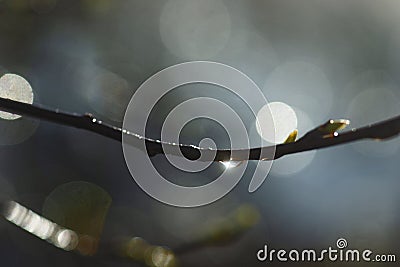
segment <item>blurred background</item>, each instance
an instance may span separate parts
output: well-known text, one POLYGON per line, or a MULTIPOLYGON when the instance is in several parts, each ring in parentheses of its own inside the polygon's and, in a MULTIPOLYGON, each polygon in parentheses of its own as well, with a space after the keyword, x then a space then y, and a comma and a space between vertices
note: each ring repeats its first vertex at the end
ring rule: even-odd
MULTIPOLYGON (((0 0, 0 73, 16 73, 26 79, 32 87, 34 98, 33 103, 80 113, 89 112, 109 123, 120 126, 130 97, 147 78, 166 67, 190 60, 209 60, 224 63, 239 69, 256 82, 270 102, 283 102, 294 110, 300 135, 331 118, 346 118, 351 120, 351 127, 357 127, 400 114, 400 2, 396 0, 341 0, 337 1, 253 0, 170 0, 166 1, 124 0, 0 0)), ((216 245, 212 244, 178 255, 181 266, 254 266, 266 264, 257 261, 256 252, 266 244, 276 249, 309 248, 321 249, 333 246, 338 238, 345 237, 351 248, 368 249, 382 253, 400 253, 400 215, 398 207, 400 186, 399 167, 399 137, 386 142, 363 141, 352 144, 288 156, 275 161, 270 174, 260 189, 251 195, 247 191, 252 163, 247 174, 233 191, 222 199, 205 207, 186 209, 167 206, 147 196, 132 179, 124 161, 121 144, 88 132, 22 117, 12 120, 0 119, 0 194, 2 198, 12 199, 59 224, 101 239, 95 255, 65 251, 52 246, 4 220, 0 220, 0 266, 141 266, 142 262, 112 254, 116 240, 141 237, 151 244, 166 246, 173 249, 198 239, 202 230, 215 221, 225 221, 243 202, 247 204, 259 221, 238 239, 216 245)), ((188 85, 177 89, 162 100, 151 115, 148 136, 155 138, 160 136, 159 129, 169 110, 186 99, 199 96, 211 96, 228 104, 242 114, 250 133, 252 146, 258 144, 254 117, 250 116, 242 102, 220 88, 203 85, 188 85)), ((213 138, 219 148, 229 146, 225 131, 213 122, 200 119, 185 126, 180 137, 182 142, 196 144, 205 137, 213 138)), ((152 162, 173 181, 190 185, 206 184, 223 170, 222 164, 215 163, 205 172, 190 175, 174 170, 162 156, 156 156, 152 162)), ((346 266, 350 264, 321 262, 319 266, 346 266)), ((285 266, 289 264, 275 262, 274 266, 285 266)))

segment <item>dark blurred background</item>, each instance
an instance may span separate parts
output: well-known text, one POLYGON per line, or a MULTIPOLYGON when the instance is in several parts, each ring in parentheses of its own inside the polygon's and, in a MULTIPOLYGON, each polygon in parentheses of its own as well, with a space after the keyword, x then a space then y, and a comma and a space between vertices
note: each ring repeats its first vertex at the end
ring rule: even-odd
MULTIPOLYGON (((244 72, 258 84, 269 101, 285 102, 296 111, 300 135, 331 118, 349 118, 356 127, 400 114, 400 51, 400 2, 396 0, 341 0, 337 1, 253 0, 173 0, 165 1, 131 0, 0 0, 0 72, 15 73, 27 78, 33 89, 34 103, 79 113, 89 112, 109 123, 120 126, 128 101, 140 84, 159 70, 177 63, 194 60, 210 60, 228 64, 244 72)), ((400 253, 400 215, 398 207, 400 186, 399 167, 399 138, 384 142, 363 141, 352 144, 288 156, 274 162, 271 172, 262 187, 252 195, 247 192, 249 178, 245 177, 233 191, 221 200, 204 207, 189 209, 171 207, 158 202, 146 195, 132 179, 124 161, 121 144, 91 133, 50 123, 21 118, 13 121, 0 120, 0 192, 41 214, 57 193, 56 189, 72 181, 86 181, 103 188, 113 200, 105 220, 102 242, 118 237, 141 236, 151 243, 173 247, 191 240, 207 221, 223 217, 242 203, 249 203, 258 209, 261 215, 260 222, 237 241, 218 247, 212 246, 183 255, 180 259, 182 266, 257 266, 256 252, 265 244, 274 248, 324 248, 334 245, 339 236, 346 238, 352 248, 367 249, 383 253, 400 253)), ((107 255, 88 257, 55 248, 2 219, 0 223, 0 266, 134 266, 138 263, 107 255)), ((240 105, 233 96, 206 86, 193 85, 181 88, 166 98, 152 118, 155 125, 162 122, 169 109, 184 99, 209 93, 233 106, 240 105)), ((187 126, 180 139, 188 143, 195 143, 210 134, 220 146, 226 145, 224 132, 211 123, 204 122, 187 126)), ((178 178, 196 185, 201 178, 207 183, 212 177, 211 173, 178 178)), ((159 156, 153 160, 162 170, 165 159, 159 156)), ((322 262, 319 266, 345 266, 349 264, 322 262)), ((160 132, 149 130, 149 137, 158 137, 160 132)), ((254 129, 254 120, 248 119, 249 127, 254 129)), ((217 173, 219 166, 212 166, 217 173)))

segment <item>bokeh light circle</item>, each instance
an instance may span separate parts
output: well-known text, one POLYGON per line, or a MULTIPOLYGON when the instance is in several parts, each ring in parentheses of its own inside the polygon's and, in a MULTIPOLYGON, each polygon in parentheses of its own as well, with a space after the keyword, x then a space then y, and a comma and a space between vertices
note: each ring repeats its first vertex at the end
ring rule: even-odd
POLYGON ((126 107, 132 94, 132 91, 127 80, 115 73, 99 67, 93 67, 92 71, 93 71, 91 78, 86 86, 87 87, 86 96, 88 102, 95 112, 113 121, 122 122, 126 107))
MULTIPOLYGON (((14 100, 20 102, 31 104, 33 103, 33 99, 34 97, 32 88, 28 81, 24 78, 16 74, 9 73, 4 75, 0 78, 0 97, 9 99, 14 100)), ((22 117, 20 115, 12 114, 6 112, 0 111, 0 118, 8 120, 14 120, 22 117)))
POLYGON ((257 131, 261 137, 270 142, 275 142, 276 144, 284 142, 291 132, 297 128, 297 117, 295 111, 288 105, 284 103, 280 102, 272 102, 265 106, 257 113, 256 122, 257 131), (273 125, 268 124, 272 121, 264 120, 264 117, 268 117, 268 113, 272 113, 273 121, 273 125), (275 131, 271 131, 271 129, 275 129, 275 131))
MULTIPOLYGON (((0 111, 0 132, 2 133, 0 136, 0 145, 15 145, 23 142, 34 134, 39 124, 39 121, 6 112, 0 111)), ((17 74, 7 73, 0 78, 0 97, 9 99, 24 103, 31 104, 33 103, 34 96, 32 87, 26 79, 17 74)))
POLYGON ((186 0, 170 0, 165 5, 160 17, 160 32, 163 43, 173 54, 181 58, 197 60, 209 59, 216 55, 228 42, 231 30, 231 22, 228 10, 222 0, 204 0, 200 1, 186 0))
POLYGON ((265 83, 263 91, 272 101, 281 101, 287 103, 288 105, 298 107, 309 115, 314 121, 324 121, 330 113, 333 101, 333 96, 330 82, 321 68, 314 64, 308 62, 298 61, 283 63, 270 73, 265 83))

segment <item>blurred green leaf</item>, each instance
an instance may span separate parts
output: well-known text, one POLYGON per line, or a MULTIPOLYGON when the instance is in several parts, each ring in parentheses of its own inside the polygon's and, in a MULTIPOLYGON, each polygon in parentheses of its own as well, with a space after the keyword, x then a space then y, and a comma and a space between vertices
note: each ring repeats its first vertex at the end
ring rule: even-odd
POLYGON ((43 208, 43 215, 53 221, 63 226, 73 230, 79 234, 79 239, 78 250, 85 255, 91 255, 95 253, 100 237, 102 233, 105 219, 112 200, 109 194, 102 188, 94 184, 81 181, 64 184, 56 188, 46 199, 43 208))
POLYGON ((249 229, 259 222, 260 215, 257 209, 251 205, 247 204, 243 204, 226 217, 215 221, 210 223, 203 233, 201 240, 206 243, 216 245, 221 244, 225 244, 234 241, 249 229))
POLYGON ((173 252, 169 249, 165 247, 161 246, 156 246, 150 245, 147 241, 139 237, 135 237, 124 243, 123 248, 123 255, 135 261, 144 263, 146 266, 153 267, 176 267, 179 265, 176 257, 173 252))

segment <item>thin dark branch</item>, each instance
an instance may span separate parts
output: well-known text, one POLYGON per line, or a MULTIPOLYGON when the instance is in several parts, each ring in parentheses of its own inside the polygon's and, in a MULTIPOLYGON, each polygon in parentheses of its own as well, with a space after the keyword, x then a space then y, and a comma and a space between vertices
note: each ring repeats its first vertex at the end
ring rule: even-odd
POLYGON ((191 145, 169 143, 143 137, 117 127, 103 123, 90 114, 83 114, 69 113, 58 110, 53 110, 4 98, 0 98, 0 110, 20 115, 48 121, 67 126, 74 127, 90 131, 121 142, 123 133, 146 142, 147 153, 151 156, 159 154, 165 154, 163 146, 179 147, 181 152, 186 158, 194 160, 200 158, 202 152, 215 152, 214 158, 207 158, 204 160, 219 161, 227 161, 232 160, 236 161, 251 160, 270 160, 279 158, 285 155, 333 146, 364 139, 369 139, 384 140, 395 136, 400 133, 400 115, 387 120, 383 121, 360 128, 340 133, 328 134, 320 132, 318 127, 309 132, 297 141, 292 143, 285 144, 281 144, 274 146, 237 150, 222 149, 220 150, 214 150, 207 148, 202 148, 191 145))

